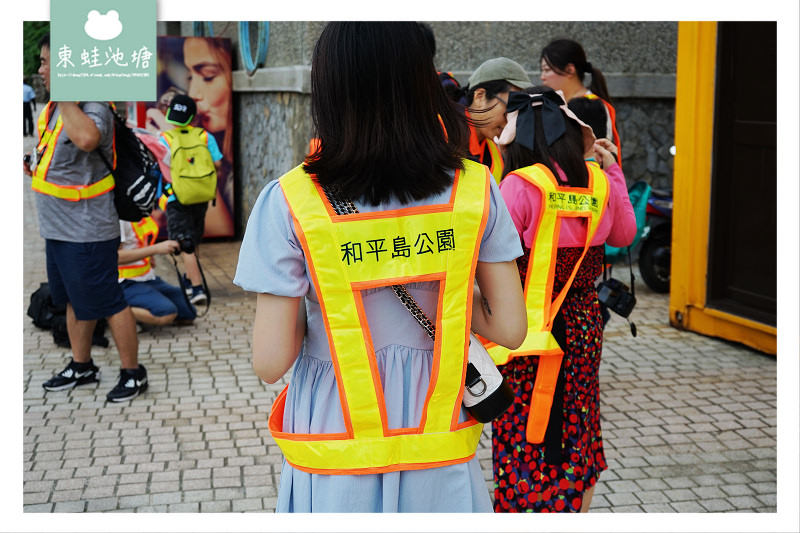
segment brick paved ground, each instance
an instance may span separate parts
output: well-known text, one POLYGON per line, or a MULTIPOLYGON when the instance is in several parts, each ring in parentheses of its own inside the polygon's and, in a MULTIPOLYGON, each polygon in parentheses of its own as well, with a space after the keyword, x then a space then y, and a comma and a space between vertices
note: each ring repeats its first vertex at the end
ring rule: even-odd
MULTIPOLYGON (((133 512, 207 512, 274 511, 282 457, 265 426, 269 407, 284 383, 267 385, 255 378, 250 365, 250 333, 255 299, 232 285, 239 242, 216 242, 202 245, 202 262, 214 298, 209 314, 192 326, 149 328, 140 333, 140 361, 149 369, 150 390, 129 404, 106 404, 105 395, 117 381, 119 362, 112 338, 108 349, 94 347, 92 354, 102 373, 101 383, 65 392, 45 393, 40 385, 68 362, 70 352, 55 345, 49 331, 38 330, 25 316, 23 330, 23 511, 31 513, 128 511, 133 512)), ((596 513, 776 512, 776 359, 726 342, 676 330, 667 325, 667 296, 653 293, 637 280, 638 305, 634 313, 639 335, 632 339, 625 321, 615 316, 606 332, 601 375, 602 419, 609 468, 601 477, 591 510, 596 513)), ((24 266, 21 314, 27 307, 29 295, 45 278, 43 241, 38 235, 33 194, 24 181, 24 266)), ((491 489, 490 443, 487 426, 478 453, 491 489)), ((175 283, 175 274, 170 258, 162 258, 157 267, 163 278, 175 283)))

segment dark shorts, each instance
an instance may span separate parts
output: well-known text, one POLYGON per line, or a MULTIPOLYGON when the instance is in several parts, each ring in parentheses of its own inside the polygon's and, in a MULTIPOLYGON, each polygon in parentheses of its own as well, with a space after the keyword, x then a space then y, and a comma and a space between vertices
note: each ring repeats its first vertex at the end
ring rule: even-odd
POLYGON ((170 239, 179 240, 186 237, 190 238, 195 247, 200 244, 204 231, 205 218, 208 207, 208 202, 198 204, 186 205, 181 204, 177 201, 172 201, 167 204, 166 212, 167 220, 167 230, 170 239))
POLYGON ((85 243, 78 243, 46 239, 46 262, 48 281, 54 305, 60 305, 70 303, 78 320, 94 320, 113 316, 128 306, 118 282, 118 257, 119 237, 108 241, 85 243))

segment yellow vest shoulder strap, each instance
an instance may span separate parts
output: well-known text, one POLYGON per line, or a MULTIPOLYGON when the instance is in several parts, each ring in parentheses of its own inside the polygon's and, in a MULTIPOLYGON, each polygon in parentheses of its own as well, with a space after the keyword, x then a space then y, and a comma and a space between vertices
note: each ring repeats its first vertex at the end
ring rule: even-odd
POLYGON ((69 201, 75 202, 96 197, 111 191, 114 187, 114 177, 110 174, 96 182, 86 185, 72 185, 56 184, 46 179, 54 154, 57 141, 63 130, 63 122, 60 114, 51 130, 50 126, 52 115, 55 110, 55 102, 50 102, 42 111, 38 120, 38 128, 40 140, 36 149, 41 155, 38 159, 36 168, 32 178, 31 188, 35 191, 69 201))

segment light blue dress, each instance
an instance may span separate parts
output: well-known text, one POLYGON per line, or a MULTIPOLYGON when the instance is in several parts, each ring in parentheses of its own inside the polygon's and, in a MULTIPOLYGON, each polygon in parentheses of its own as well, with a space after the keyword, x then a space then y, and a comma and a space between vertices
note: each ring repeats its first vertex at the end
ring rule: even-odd
MULTIPOLYGON (((279 183, 276 179, 265 186, 253 208, 242 244, 234 283, 248 291, 293 297, 306 296, 308 327, 303 349, 294 365, 288 389, 284 417, 284 431, 301 433, 331 433, 345 430, 335 377, 319 302, 309 275, 303 252, 295 233, 290 213, 279 183)), ((364 475, 330 475, 310 474, 291 467, 284 458, 276 512, 492 512, 492 504, 478 460, 474 457, 466 463, 428 469, 364 475)), ((363 291, 363 300, 383 385, 390 428, 417 427, 429 383, 434 345, 389 287, 363 291)), ((511 261, 522 254, 518 235, 494 180, 491 184, 490 212, 480 247, 479 260, 486 262, 511 261)), ((438 295, 438 282, 408 283, 407 288, 431 320, 435 319, 438 295)), ((403 204, 391 201, 376 207, 355 202, 360 213, 447 202, 453 189, 449 188, 435 197, 403 204)), ((466 412, 462 407, 461 420, 467 420, 466 412)))

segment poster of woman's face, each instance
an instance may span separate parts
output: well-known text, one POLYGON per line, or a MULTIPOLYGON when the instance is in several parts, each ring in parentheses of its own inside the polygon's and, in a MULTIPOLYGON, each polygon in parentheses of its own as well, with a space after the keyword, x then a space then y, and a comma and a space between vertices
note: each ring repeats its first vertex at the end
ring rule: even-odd
POLYGON ((217 200, 209 206, 205 224, 205 237, 234 236, 233 211, 234 190, 233 167, 232 72, 231 53, 232 47, 230 39, 211 37, 158 37, 157 102, 147 105, 145 128, 157 135, 163 131, 175 127, 165 121, 165 113, 174 94, 186 94, 194 100, 197 106, 197 112, 191 124, 203 128, 213 135, 223 156, 222 168, 218 176, 218 187, 217 200))

